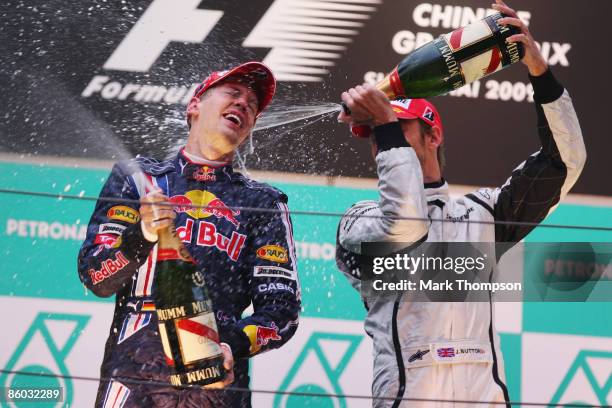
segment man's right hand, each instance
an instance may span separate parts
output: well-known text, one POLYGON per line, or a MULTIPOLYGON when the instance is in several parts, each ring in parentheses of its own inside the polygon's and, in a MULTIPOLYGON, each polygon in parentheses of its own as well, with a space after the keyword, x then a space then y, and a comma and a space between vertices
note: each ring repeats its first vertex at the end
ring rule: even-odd
POLYGON ((141 226, 143 234, 148 241, 156 242, 158 238, 158 231, 171 225, 174 221, 176 214, 169 204, 169 198, 162 193, 160 189, 155 189, 140 199, 140 207, 139 211, 141 216, 141 226))
POLYGON ((389 101, 385 94, 370 84, 363 84, 350 89, 342 93, 341 98, 351 111, 351 116, 347 115, 342 111, 338 117, 339 122, 348 123, 354 125, 370 125, 375 126, 395 121, 397 121, 396 116, 392 109, 389 101))

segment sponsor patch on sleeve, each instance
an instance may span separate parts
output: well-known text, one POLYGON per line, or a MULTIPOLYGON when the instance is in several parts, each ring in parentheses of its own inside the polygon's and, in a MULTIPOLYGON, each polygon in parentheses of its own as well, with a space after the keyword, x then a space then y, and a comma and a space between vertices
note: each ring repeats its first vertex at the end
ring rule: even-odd
POLYGON ((140 216, 138 212, 134 209, 126 206, 114 206, 108 210, 107 214, 107 218, 122 221, 134 224, 140 220, 140 216))
POLYGON ((126 226, 120 224, 112 223, 105 223, 99 225, 99 234, 113 234, 120 235, 126 228, 126 226))
POLYGON ((250 351, 251 354, 257 353, 263 346, 268 345, 270 340, 279 341, 283 338, 278 334, 279 329, 273 321, 269 327, 262 326, 256 325, 248 325, 242 329, 247 335, 251 344, 250 351))
POLYGON ((479 190, 478 189, 478 194, 485 198, 486 199, 490 200, 491 198, 491 190, 489 189, 484 188, 479 190))
POLYGON ((288 263, 288 254, 286 249, 280 246, 276 245, 265 245, 256 250, 256 254, 258 258, 274 262, 281 263, 288 263))
POLYGON ((268 282, 270 283, 265 283, 258 285, 257 289, 259 293, 275 292, 280 291, 284 291, 289 292, 295 296, 295 290, 288 284, 280 282, 268 282))
POLYGON ((297 280, 297 276, 296 271, 287 269, 281 267, 269 266, 255 266, 253 276, 257 277, 283 278, 295 281, 297 280))
POLYGON ((120 237, 114 234, 98 234, 95 238, 94 243, 103 245, 106 248, 114 248, 118 241, 120 244, 120 237))
POLYGON ((93 269, 94 268, 89 269, 88 273, 94 286, 105 280, 110 278, 118 272, 125 268, 130 262, 123 254, 122 252, 118 251, 115 256, 115 259, 109 258, 101 262, 101 266, 99 270, 93 269))

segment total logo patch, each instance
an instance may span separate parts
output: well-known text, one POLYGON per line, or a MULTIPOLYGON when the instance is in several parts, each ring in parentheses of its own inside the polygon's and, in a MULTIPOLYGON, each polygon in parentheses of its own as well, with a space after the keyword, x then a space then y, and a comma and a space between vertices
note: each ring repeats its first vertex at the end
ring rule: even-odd
POLYGON ((214 194, 208 191, 198 190, 191 190, 182 195, 177 195, 170 198, 170 202, 174 205, 174 210, 178 213, 186 213, 194 219, 204 219, 213 216, 220 219, 224 219, 237 227, 241 226, 236 217, 240 214, 240 210, 233 210, 229 207, 219 198, 214 194))
POLYGON ((125 206, 114 206, 108 210, 107 215, 109 219, 117 220, 127 222, 133 224, 137 223, 140 219, 140 215, 135 209, 125 206))
POLYGON ((256 252, 257 257, 266 260, 279 263, 288 263, 288 255, 286 249, 277 245, 267 245, 259 248, 256 252))

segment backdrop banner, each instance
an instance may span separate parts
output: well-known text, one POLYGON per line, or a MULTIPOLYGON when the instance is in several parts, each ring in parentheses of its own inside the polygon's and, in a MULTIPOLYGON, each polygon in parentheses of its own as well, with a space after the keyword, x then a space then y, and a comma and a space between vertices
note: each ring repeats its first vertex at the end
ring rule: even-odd
MULTIPOLYGON (((0 107, 0 150, 10 152, 112 158, 146 154, 163 155, 177 149, 187 137, 184 109, 194 86, 212 70, 224 69, 245 60, 260 60, 272 67, 280 85, 275 107, 281 110, 297 105, 339 102, 341 91, 364 82, 375 83, 410 51, 438 36, 486 16, 491 0, 462 0, 423 2, 416 0, 255 0, 245 1, 211 0, 87 0, 76 3, 57 0, 8 1, 0 10, 2 34, 0 80, 4 102, 0 107)), ((612 3, 607 0, 580 2, 573 0, 509 1, 532 31, 553 71, 573 96, 584 134, 589 156, 583 175, 572 192, 612 195, 612 183, 600 181, 609 171, 607 153, 612 151, 612 141, 605 126, 610 54, 601 50, 608 35, 605 19, 612 11, 612 3)), ((434 100, 445 123, 448 164, 446 173, 449 182, 471 185, 501 185, 515 167, 538 148, 535 113, 526 69, 521 64, 434 100)), ((251 168, 315 174, 374 177, 375 173, 368 144, 350 138, 347 128, 330 117, 304 128, 288 127, 255 132, 256 153, 247 161, 251 168)))

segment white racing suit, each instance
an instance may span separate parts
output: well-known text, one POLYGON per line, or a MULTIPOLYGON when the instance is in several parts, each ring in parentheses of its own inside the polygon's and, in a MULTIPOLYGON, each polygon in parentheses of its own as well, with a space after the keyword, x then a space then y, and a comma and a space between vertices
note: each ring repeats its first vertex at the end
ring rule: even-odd
MULTIPOLYGON (((361 273, 357 258, 363 242, 518 242, 532 230, 531 226, 474 223, 470 221, 507 221, 540 222, 549 214, 575 183, 585 163, 586 153, 578 121, 569 95, 549 71, 541 77, 530 78, 534 86, 541 149, 516 168, 503 187, 492 189, 485 188, 458 198, 450 198, 446 181, 425 186, 418 158, 403 136, 399 124, 391 123, 375 128, 378 150, 376 158, 380 197, 378 201, 364 201, 356 204, 347 211, 339 226, 337 248, 337 265, 359 291, 361 273), (422 220, 397 220, 389 217, 414 217, 422 220), (462 222, 435 222, 441 219, 462 222)), ((407 400, 422 399, 509 402, 499 341, 494 325, 492 304, 485 302, 411 302, 405 298, 394 302, 380 298, 365 304, 368 311, 364 329, 373 340, 374 368, 372 391, 376 407, 438 407, 466 406, 461 404, 407 400), (447 356, 442 363, 438 357, 438 349, 476 348, 485 351, 472 361, 447 356)))

